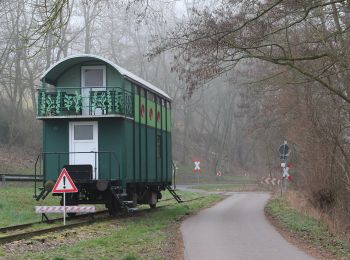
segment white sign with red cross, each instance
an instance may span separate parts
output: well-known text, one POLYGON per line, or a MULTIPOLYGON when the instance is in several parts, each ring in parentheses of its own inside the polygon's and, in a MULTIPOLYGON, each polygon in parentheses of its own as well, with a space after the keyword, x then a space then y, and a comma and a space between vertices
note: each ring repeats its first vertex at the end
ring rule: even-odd
POLYGON ((194 159, 196 160, 193 160, 194 164, 194 168, 193 172, 201 172, 200 163, 202 161, 198 160, 194 159))
POLYGON ((288 181, 292 181, 292 177, 289 173, 289 170, 291 166, 292 165, 283 163, 281 165, 283 173, 282 172, 282 177, 283 179, 287 179, 288 181))

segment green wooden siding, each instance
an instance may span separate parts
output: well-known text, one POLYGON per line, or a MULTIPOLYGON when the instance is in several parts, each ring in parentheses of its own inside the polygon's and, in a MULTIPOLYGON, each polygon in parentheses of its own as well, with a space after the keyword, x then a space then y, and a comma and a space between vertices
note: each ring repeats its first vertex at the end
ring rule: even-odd
POLYGON ((140 100, 140 96, 135 94, 134 100, 134 108, 135 106, 134 115, 135 120, 138 124, 139 123, 141 119, 141 124, 146 124, 146 116, 147 118, 147 125, 151 127, 156 127, 156 125, 158 129, 168 130, 167 131, 171 132, 171 111, 163 106, 158 105, 157 103, 157 109, 154 101, 147 100, 147 104, 146 106, 145 98, 141 96, 141 102, 140 100), (157 115, 159 111, 160 113, 160 122, 157 122, 157 115), (144 113, 142 117, 142 113, 142 105, 144 109, 144 113), (145 110, 147 109, 148 111, 145 110))
POLYGON ((135 141, 134 145, 135 153, 135 182, 152 182, 171 181, 171 133, 164 131, 158 130, 156 132, 155 128, 147 127, 141 124, 135 124, 135 141), (157 153, 156 134, 160 135, 161 139, 161 157, 157 159, 157 153), (147 147, 146 144, 146 133, 147 135, 147 147), (167 151, 169 153, 170 150, 170 155, 167 155, 167 151))
MULTIPOLYGON (((62 74, 58 79, 57 82, 57 87, 60 88, 80 87, 81 85, 81 70, 82 66, 99 66, 101 65, 106 66, 106 85, 112 87, 122 87, 123 82, 125 81, 118 71, 117 71, 112 67, 108 64, 103 63, 99 62, 86 62, 84 63, 78 64, 71 67, 64 72, 62 74)), ((131 91, 131 84, 130 82, 125 84, 125 89, 131 91)))
POLYGON ((57 81, 57 85, 56 85, 58 88, 63 87, 69 88, 70 87, 77 87, 81 86, 81 66, 79 65, 75 65, 68 69, 64 72, 62 74, 58 79, 57 81))
MULTIPOLYGON (((97 120, 98 122, 98 150, 114 152, 119 162, 120 176, 124 183, 133 182, 150 182, 171 181, 171 134, 168 132, 140 124, 134 123, 131 119, 117 118, 101 118, 97 120), (161 157, 157 159, 157 135, 162 136, 161 145, 161 157)), ((43 152, 56 152, 69 153, 69 120, 61 119, 44 121, 44 139, 43 152)), ((68 154, 59 155, 46 155, 44 163, 45 177, 46 180, 56 180, 62 167, 70 162, 68 154)), ((118 163, 109 153, 101 153, 98 155, 99 177, 101 179, 118 179, 118 163)))
POLYGON ((123 121, 124 130, 124 134, 122 137, 124 140, 123 157, 124 155, 123 159, 125 163, 124 170, 125 175, 124 176, 124 180, 125 180, 129 182, 133 182, 134 180, 133 176, 134 170, 133 149, 133 121, 131 120, 126 119, 124 120, 123 121))
MULTIPOLYGON (((43 152, 68 152, 69 148, 68 121, 64 120, 59 120, 53 121, 50 120, 43 123, 43 152)), ((45 172, 45 180, 56 180, 60 172, 61 168, 65 165, 69 163, 69 156, 64 154, 59 156, 51 154, 53 155, 46 155, 43 161, 43 165, 45 172)))
MULTIPOLYGON (((155 103, 154 101, 148 100, 135 94, 134 97, 134 120, 122 117, 96 118, 80 119, 76 118, 64 119, 52 119, 43 121, 43 152, 69 152, 69 121, 98 121, 98 150, 114 152, 119 162, 120 176, 123 181, 124 187, 127 183, 154 182, 171 182, 171 113, 170 109, 155 103), (157 158, 157 135, 160 138, 161 156, 157 158), (141 107, 144 106, 144 113, 141 117, 141 107), (161 117, 158 119, 158 111, 161 117)), ((129 91, 134 91, 135 87, 132 83, 122 77, 119 72, 109 65, 99 62, 86 62, 72 66, 63 72, 56 82, 58 88, 72 88, 81 86, 81 67, 91 65, 106 65, 106 85, 110 87, 119 87, 129 91)), ((69 163, 69 155, 63 155, 58 159, 57 155, 47 156, 44 161, 45 180, 56 180, 61 168, 65 165, 69 163)), ((111 174, 111 179, 117 179, 117 174, 118 163, 107 154, 100 153, 98 158, 99 174, 99 179, 109 179, 111 174)))
POLYGON ((117 71, 112 67, 110 65, 106 65, 106 84, 107 86, 118 87, 122 87, 122 84, 124 80, 123 78, 118 71, 117 71))
POLYGON ((99 153, 99 179, 110 179, 110 173, 112 179, 118 179, 120 173, 121 178, 126 171, 126 166, 124 162, 126 161, 125 146, 125 140, 124 119, 118 118, 103 118, 98 120, 98 151, 105 151, 112 152, 116 155, 114 158, 112 154, 106 153, 99 153), (119 170, 118 167, 118 161, 119 163, 119 170))

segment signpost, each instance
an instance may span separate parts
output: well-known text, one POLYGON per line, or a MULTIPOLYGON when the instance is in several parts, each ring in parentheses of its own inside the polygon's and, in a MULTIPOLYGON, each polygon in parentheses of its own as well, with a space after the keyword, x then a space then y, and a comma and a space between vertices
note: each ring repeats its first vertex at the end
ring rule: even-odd
POLYGON ((193 172, 196 173, 197 171, 197 182, 199 185, 199 174, 201 171, 200 165, 201 161, 196 159, 193 160, 194 164, 194 168, 193 172))
POLYGON ((280 159, 286 161, 288 156, 289 156, 290 150, 289 146, 287 145, 287 141, 283 141, 285 142, 280 146, 279 151, 280 155, 280 159))
POLYGON ((286 192, 287 186, 286 179, 291 180, 291 178, 288 172, 289 170, 289 169, 287 161, 291 150, 288 145, 286 139, 283 144, 279 147, 280 158, 283 162, 281 163, 282 173, 282 177, 281 194, 282 194, 284 188, 286 192))
POLYGON ((78 190, 75 185, 73 181, 65 168, 63 168, 56 182, 52 191, 52 193, 63 193, 63 214, 64 226, 66 223, 66 193, 73 193, 78 192, 78 190))
POLYGON ((63 193, 63 206, 35 206, 35 212, 45 215, 47 213, 63 213, 63 224, 66 225, 66 213, 89 213, 96 212, 96 207, 91 205, 87 206, 66 206, 66 193, 70 193, 79 192, 75 185, 73 181, 65 168, 63 168, 53 188, 52 193, 63 193))
POLYGON ((281 169, 283 169, 283 173, 282 177, 286 179, 290 176, 288 172, 289 170, 289 168, 290 167, 286 166, 281 169))

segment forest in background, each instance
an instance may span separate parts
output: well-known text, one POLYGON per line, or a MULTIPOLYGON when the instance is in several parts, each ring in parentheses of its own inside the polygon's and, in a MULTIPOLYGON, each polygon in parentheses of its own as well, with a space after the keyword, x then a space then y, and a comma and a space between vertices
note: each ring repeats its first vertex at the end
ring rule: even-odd
POLYGON ((93 53, 109 59, 164 90, 173 98, 173 128, 174 160, 183 165, 192 165, 192 157, 201 157, 203 167, 207 169, 208 174, 215 174, 216 168, 228 173, 233 173, 233 168, 243 169, 255 164, 249 164, 248 155, 255 156, 251 151, 255 144, 245 132, 244 114, 240 109, 247 105, 242 102, 246 90, 238 88, 237 76, 227 74, 213 81, 202 85, 200 89, 190 94, 186 82, 182 80, 178 72, 172 70, 174 51, 166 52, 150 58, 155 43, 155 38, 166 37, 167 33, 179 23, 188 19, 192 14, 192 9, 201 2, 193 1, 151 3, 140 1, 131 2, 111 1, 52 1, 50 6, 47 1, 29 1, 2 2, 1 14, 3 38, 3 42, 0 46, 2 55, 0 71, 2 76, 0 80, 0 118, 0 140, 5 150, 11 149, 17 152, 19 148, 30 152, 33 156, 40 151, 41 142, 41 122, 35 119, 36 107, 36 89, 40 87, 40 76, 46 69, 59 60, 67 56, 80 53, 93 53), (56 10, 60 16, 49 15, 56 10))
POLYGON ((57 61, 69 55, 81 53, 93 53, 109 59, 164 90, 173 98, 173 159, 183 165, 191 165, 193 157, 200 157, 209 175, 219 169, 225 174, 232 175, 247 172, 261 176, 280 176, 279 146, 286 138, 292 149, 290 161, 295 184, 318 207, 339 219, 339 225, 343 225, 350 214, 349 80, 350 44, 350 2, 346 0, 323 0, 303 1, 281 0, 205 1, 191 0, 175 1, 59 0, 45 1, 38 0, 14 1, 0 1, 0 30, 2 35, 0 45, 0 140, 2 149, 6 151, 21 149, 34 156, 40 150, 41 124, 35 118, 36 90, 40 85, 39 78, 43 71, 57 61))

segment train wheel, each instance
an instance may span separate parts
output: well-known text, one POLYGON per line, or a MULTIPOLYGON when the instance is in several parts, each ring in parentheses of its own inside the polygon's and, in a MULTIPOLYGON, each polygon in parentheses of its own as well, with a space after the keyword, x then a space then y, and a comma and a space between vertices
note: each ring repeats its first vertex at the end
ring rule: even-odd
POLYGON ((119 203, 113 198, 112 199, 108 204, 107 202, 106 206, 110 215, 112 216, 116 216, 117 214, 121 209, 121 207, 119 203))
POLYGON ((150 196, 149 197, 149 204, 150 208, 154 208, 156 207, 157 199, 157 193, 155 192, 151 192, 150 196))
POLYGON ((150 208, 156 208, 156 204, 149 204, 150 208))

